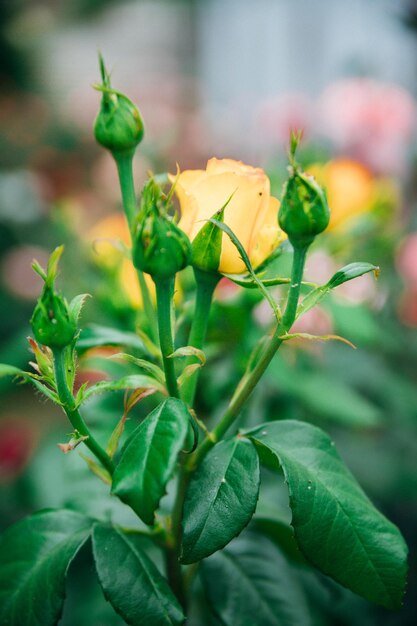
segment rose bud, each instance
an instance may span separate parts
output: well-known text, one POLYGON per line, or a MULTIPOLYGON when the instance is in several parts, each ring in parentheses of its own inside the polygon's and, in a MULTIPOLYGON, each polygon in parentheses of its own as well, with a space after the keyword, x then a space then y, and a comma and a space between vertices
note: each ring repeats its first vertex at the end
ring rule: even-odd
POLYGON ((189 240, 185 233, 177 226, 168 214, 170 199, 165 196, 161 189, 154 180, 150 179, 146 184, 142 194, 141 209, 138 221, 138 227, 134 239, 132 253, 133 262, 136 268, 152 276, 154 280, 171 278, 190 263, 191 249, 189 240))
POLYGON ((42 344, 51 348, 60 348, 69 345, 74 339, 77 329, 76 325, 70 317, 66 300, 49 285, 46 284, 36 306, 31 319, 31 324, 34 335, 37 341, 42 344))
POLYGON ((325 192, 313 177, 300 170, 299 166, 295 161, 295 152, 300 138, 293 135, 291 142, 290 175, 284 186, 278 218, 279 224, 282 229, 287 235, 293 247, 303 248, 311 244, 315 237, 327 228, 330 218, 330 214, 325 192))
MULTIPOLYGON (((191 266, 196 270, 216 275, 220 278, 221 277, 218 271, 220 261, 222 245, 222 231, 216 225, 211 222, 206 222, 197 234, 192 243, 191 250, 191 266)), ((224 222, 224 207, 212 216, 220 222, 224 222)))
POLYGON ((113 153, 133 152, 142 139, 144 134, 144 125, 139 110, 127 96, 111 88, 109 76, 104 65, 103 59, 100 56, 100 63, 102 78, 102 85, 98 85, 96 89, 102 92, 102 97, 100 109, 94 124, 94 132, 97 142, 113 153))
POLYGON ((73 340, 77 331, 77 326, 75 321, 70 315, 67 302, 63 296, 55 290, 55 281, 59 259, 63 251, 62 245, 52 253, 49 260, 46 273, 35 260, 32 267, 43 278, 45 284, 30 321, 35 338, 40 344, 52 348, 61 348, 70 344, 73 340))

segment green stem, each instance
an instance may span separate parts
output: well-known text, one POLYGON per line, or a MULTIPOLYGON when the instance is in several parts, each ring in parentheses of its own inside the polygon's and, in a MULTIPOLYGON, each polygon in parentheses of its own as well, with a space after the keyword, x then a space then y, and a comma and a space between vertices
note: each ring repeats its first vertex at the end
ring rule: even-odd
POLYGON ((154 307, 151 299, 148 286, 146 282, 144 273, 140 270, 136 269, 140 289, 142 297, 143 306, 149 325, 151 338, 155 344, 156 340, 157 342, 158 332, 157 325, 154 307))
POLYGON ((116 162, 119 177, 119 181, 121 190, 123 206, 128 223, 130 231, 132 234, 137 213, 137 202, 134 185, 133 172, 133 151, 128 151, 130 152, 112 153, 116 162))
MULTIPOLYGON (((195 270, 196 284, 196 302, 192 324, 188 344, 199 349, 203 348, 207 331, 209 315, 214 290, 220 279, 220 275, 195 270)), ((196 389, 200 371, 200 368, 190 375, 184 383, 182 387, 182 395, 185 402, 193 406, 196 389)), ((195 362, 195 357, 189 357, 186 361, 185 367, 195 362)))
MULTIPOLYGON (((170 395, 179 398, 179 391, 175 371, 174 359, 168 357, 174 352, 174 344, 171 320, 172 302, 174 290, 174 278, 155 280, 157 300, 157 309, 160 345, 167 388, 170 395)), ((166 570, 169 583, 176 596, 185 609, 185 597, 181 565, 179 561, 181 540, 181 522, 183 505, 187 483, 187 476, 184 471, 182 459, 181 459, 178 477, 177 490, 171 518, 171 541, 165 551, 166 570)))
MULTIPOLYGON (((134 185, 133 172, 133 150, 125 153, 112 153, 117 166, 122 197, 123 208, 127 219, 132 240, 133 241, 135 222, 137 215, 137 202, 134 185)), ((144 310, 149 323, 152 338, 155 342, 157 338, 157 327, 155 313, 147 284, 143 272, 137 269, 138 280, 141 293, 144 310)))
POLYGON ((55 374, 58 396, 65 412, 74 429, 87 438, 84 442, 85 444, 101 463, 111 476, 115 469, 114 464, 109 456, 91 434, 79 411, 76 407, 76 404, 72 393, 67 384, 65 361, 65 351, 61 348, 53 348, 55 374))
POLYGON ((170 396, 179 398, 179 393, 175 370, 174 358, 168 358, 174 351, 174 344, 171 320, 172 302, 174 290, 174 278, 156 279, 155 281, 157 300, 157 312, 158 318, 159 338, 166 381, 167 388, 170 396))
POLYGON ((208 437, 202 442, 190 459, 187 465, 190 470, 194 469, 213 445, 226 433, 239 415, 240 411, 261 378, 283 341, 282 336, 288 332, 295 321, 307 248, 294 248, 294 253, 290 289, 285 312, 264 350, 258 362, 246 379, 241 381, 224 415, 208 437))

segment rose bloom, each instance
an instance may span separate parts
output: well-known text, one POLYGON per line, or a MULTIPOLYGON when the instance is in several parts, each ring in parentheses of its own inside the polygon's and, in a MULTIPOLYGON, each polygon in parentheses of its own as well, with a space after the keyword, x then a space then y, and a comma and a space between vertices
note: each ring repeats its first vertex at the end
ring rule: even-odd
MULTIPOLYGON (((279 201, 270 195, 270 181, 262 169, 253 167, 231 159, 220 159, 213 158, 208 161, 206 170, 186 170, 179 175, 175 189, 180 204, 181 212, 180 228, 193 240, 197 233, 212 216, 232 197, 225 210, 224 221, 232 230, 240 241, 254 266, 260 265, 287 236, 279 228, 277 220, 279 201)), ((220 272, 237 274, 246 272, 246 267, 228 236, 224 234, 222 240, 222 247, 219 268, 220 272)))

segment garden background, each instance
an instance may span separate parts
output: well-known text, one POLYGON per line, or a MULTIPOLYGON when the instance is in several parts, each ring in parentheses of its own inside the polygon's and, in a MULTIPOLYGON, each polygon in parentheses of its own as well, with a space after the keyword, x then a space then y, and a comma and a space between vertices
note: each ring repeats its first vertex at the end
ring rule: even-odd
MULTIPOLYGON (((28 360, 29 319, 41 285, 29 266, 34 256, 44 265, 50 251, 63 241, 67 245, 60 281, 69 297, 81 292, 94 293, 83 314, 83 325, 94 319, 102 328, 116 324, 134 332, 139 298, 130 266, 108 240, 128 237, 121 216, 116 172, 110 156, 95 145, 91 131, 100 96, 90 87, 98 80, 97 51, 101 50, 114 73, 114 84, 139 104, 147 129, 135 165, 139 189, 149 170, 157 172, 203 167, 210 156, 235 158, 267 169, 275 195, 280 195, 290 128, 304 128, 303 165, 326 185, 333 214, 329 232, 318 241, 307 265, 307 276, 325 282, 337 268, 356 258, 382 267, 377 283, 369 274, 338 290, 328 303, 303 318, 299 331, 342 335, 357 346, 356 351, 343 344, 290 343, 275 360, 245 415, 245 421, 297 418, 325 427, 356 477, 378 507, 402 530, 410 546, 410 581, 404 609, 395 614, 373 607, 318 574, 304 576, 317 625, 412 625, 416 621, 417 437, 417 140, 417 3, 377 0, 256 0, 133 0, 3 0, 0 13, 0 361, 25 368, 28 360)), ((64 456, 56 444, 65 440, 68 426, 58 410, 33 396, 32 390, 3 379, 0 388, 0 529, 31 512, 49 506, 89 507, 92 512, 110 516, 107 500, 90 478, 76 452, 64 456)), ((236 383, 249 350, 269 319, 258 295, 224 282, 219 287, 210 332, 215 345, 216 377, 203 379, 199 400, 204 413, 222 402, 236 383), (251 327, 239 313, 243 306, 251 311, 251 327)), ((68 597, 62 624, 110 626, 122 623, 105 602, 93 577, 89 554, 84 550, 71 567, 68 597)), ((110 431, 122 408, 122 395, 92 405, 89 420, 110 431)), ((101 353, 85 359, 83 376, 90 381, 105 377, 101 353)), ((284 490, 258 506, 258 516, 273 502, 277 519, 289 519, 284 490)), ((285 253, 277 262, 277 273, 289 271, 285 253)), ((132 416, 132 422, 146 412, 146 400, 132 416)))

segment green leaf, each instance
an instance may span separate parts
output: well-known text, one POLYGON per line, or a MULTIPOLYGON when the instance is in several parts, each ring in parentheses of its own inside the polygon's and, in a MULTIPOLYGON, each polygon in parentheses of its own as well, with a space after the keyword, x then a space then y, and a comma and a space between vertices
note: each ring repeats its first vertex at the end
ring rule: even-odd
POLYGON ((166 388, 155 379, 145 375, 131 375, 115 380, 104 380, 97 383, 86 389, 83 394, 83 401, 85 401, 94 395, 101 393, 112 391, 117 391, 131 389, 154 389, 155 392, 159 392, 166 395, 166 388))
POLYGON ((16 367, 11 365, 5 364, 0 364, 0 377, 11 376, 18 376, 26 378, 29 374, 18 368, 16 367))
POLYGON ((331 290, 344 283, 370 272, 374 272, 375 276, 378 276, 379 268, 369 263, 358 262, 356 263, 352 263, 338 270, 326 284, 316 288, 306 295, 297 308, 297 318, 301 316, 320 302, 322 301, 331 290))
POLYGON ((267 289, 263 284, 256 274, 253 268, 249 258, 242 244, 230 227, 226 224, 219 221, 211 217, 210 221, 227 234, 236 248, 252 279, 256 284, 270 305, 277 319, 279 319, 281 315, 279 307, 267 289))
POLYGON ((0 624, 11 626, 55 626, 61 616, 65 593, 65 579, 71 562, 89 534, 92 522, 81 514, 68 510, 45 510, 22 520, 11 527, 4 533, 0 541, 1 562, 0 567, 0 624))
POLYGON ((375 277, 378 277, 380 268, 369 263, 363 262, 356 262, 347 265, 342 268, 336 272, 328 282, 327 285, 330 289, 332 289, 344 283, 370 272, 374 273, 375 277))
POLYGON ((197 348, 193 346, 184 346, 175 350, 172 354, 168 355, 168 358, 179 358, 184 357, 195 356, 200 362, 202 366, 206 364, 206 358, 205 354, 202 350, 197 348))
POLYGON ((19 377, 23 379, 24 382, 29 382, 40 392, 44 395, 50 400, 57 404, 61 404, 60 403, 58 396, 55 392, 42 382, 43 377, 22 370, 14 366, 6 364, 0 364, 0 378, 7 376, 19 377))
POLYGON ((260 447, 260 454, 269 464, 273 459, 281 465, 289 488, 290 506, 293 514, 292 523, 298 545, 308 560, 319 569, 353 591, 369 600, 390 608, 398 608, 401 604, 404 591, 407 566, 407 547, 398 529, 375 508, 342 461, 329 437, 322 430, 302 422, 287 420, 265 424, 248 433, 260 447))
POLYGON ((271 541, 257 534, 245 533, 245 535, 233 542, 225 549, 202 562, 201 569, 204 584, 211 606, 225 626, 252 626, 256 624, 264 626, 311 626, 310 612, 304 594, 292 569, 280 552, 271 541))
POLYGON ((146 371, 162 384, 165 385, 165 375, 163 371, 160 367, 153 363, 144 359, 135 357, 132 355, 124 353, 120 353, 113 355, 109 358, 116 360, 123 360, 129 362, 146 371))
POLYGON ((93 528, 93 553, 99 580, 106 598, 111 604, 117 613, 131 626, 173 626, 182 624, 185 618, 178 602, 167 583, 148 556, 139 548, 137 543, 132 540, 115 528, 97 525, 93 528))
POLYGON ((165 491, 166 485, 174 470, 178 455, 183 446, 187 433, 190 415, 186 406, 181 400, 170 397, 155 408, 145 419, 132 434, 126 443, 123 453, 114 473, 112 492, 133 509, 144 522, 150 525, 154 523, 154 513, 165 491))
MULTIPOLYGON (((258 288, 258 284, 249 276, 247 277, 235 274, 224 274, 224 276, 236 284, 242 287, 251 289, 258 288)), ((290 278, 277 277, 275 278, 271 278, 265 279, 259 278, 260 282, 266 287, 276 286, 277 285, 290 284, 291 280, 290 278)))
POLYGON ((95 324, 91 324, 86 328, 82 330, 76 344, 77 353, 82 353, 90 349, 103 346, 120 346, 134 348, 143 351, 147 351, 144 343, 135 333, 122 331, 108 327, 95 324))
POLYGON ((74 297, 69 304, 68 309, 69 315, 76 325, 77 324, 81 313, 81 311, 87 298, 90 297, 90 294, 86 293, 85 294, 81 294, 74 297))
POLYGON ((241 532, 251 519, 255 510, 258 497, 260 480, 259 463, 257 453, 252 443, 246 439, 240 437, 219 442, 208 453, 191 480, 185 500, 183 519, 183 540, 181 560, 185 563, 192 563, 200 560, 222 548, 241 532))

